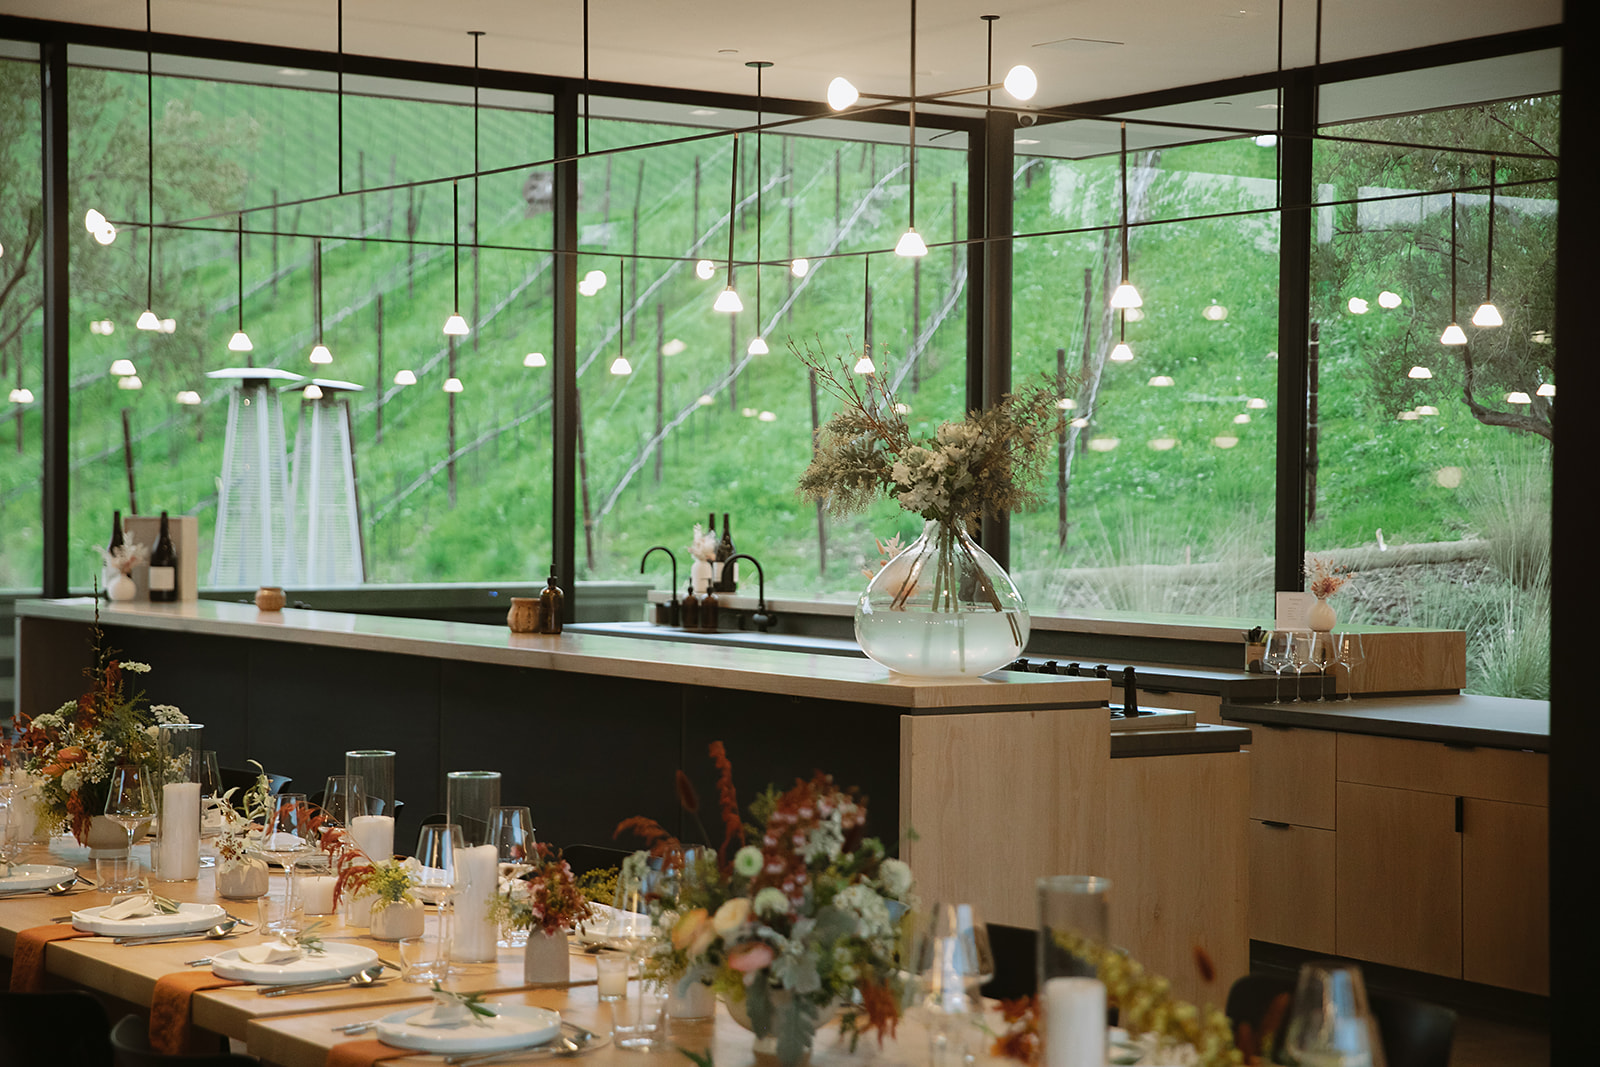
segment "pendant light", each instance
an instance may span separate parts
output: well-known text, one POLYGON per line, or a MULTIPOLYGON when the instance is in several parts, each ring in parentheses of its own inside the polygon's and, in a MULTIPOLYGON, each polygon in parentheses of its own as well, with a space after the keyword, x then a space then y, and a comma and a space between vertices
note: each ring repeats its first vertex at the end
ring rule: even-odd
POLYGON ((725 289, 718 295, 713 306, 715 311, 727 313, 737 313, 743 310, 742 302, 734 289, 733 256, 735 215, 737 206, 739 134, 733 133, 732 161, 730 179, 730 208, 728 218, 727 282, 725 289))
POLYGON ((321 240, 314 240, 315 307, 315 330, 316 338, 315 343, 309 355, 309 361, 313 364, 324 365, 333 363, 331 351, 324 343, 322 335, 323 311, 323 273, 321 240))
POLYGON ((870 254, 863 256, 864 275, 863 294, 863 327, 862 354, 852 369, 854 373, 862 375, 873 375, 876 369, 870 353, 870 343, 867 339, 869 335, 871 300, 870 275, 870 254))
POLYGON ((417 379, 413 371, 406 369, 402 369, 396 373, 393 380, 395 385, 403 387, 417 384, 417 379))
POLYGON ((1492 273, 1494 241, 1496 178, 1496 158, 1491 155, 1490 160, 1489 210, 1488 219, 1488 243, 1486 265, 1485 294, 1484 300, 1471 319, 1472 324, 1481 328, 1491 328, 1503 325, 1503 317, 1492 301, 1492 273))
POLYGON ((148 331, 163 331, 163 322, 153 313, 153 269, 154 213, 153 205, 154 173, 153 155, 154 151, 153 86, 153 37, 151 17, 151 0, 146 0, 147 70, 147 308, 136 320, 137 329, 148 331))
MULTIPOLYGON (((632 367, 625 355, 626 321, 625 286, 619 282, 617 290, 619 306, 618 335, 619 348, 617 357, 610 366, 610 373, 619 376, 627 376, 632 374, 632 367)), ((619 278, 623 274, 619 265, 619 278)))
POLYGON ((837 76, 830 81, 826 93, 827 102, 834 111, 842 111, 854 105, 859 99, 859 92, 850 81, 842 76, 837 76))
POLYGON ((466 336, 470 331, 466 322, 459 312, 460 295, 459 290, 459 192, 458 183, 452 182, 454 224, 452 233, 454 258, 453 274, 455 311, 449 316, 443 327, 443 333, 449 336, 466 336))
POLYGON ((915 228, 916 150, 916 0, 910 0, 910 61, 909 86, 910 90, 909 111, 909 167, 908 229, 900 238, 895 248, 896 255, 913 258, 924 257, 929 253, 926 244, 915 228))
POLYGON ((114 361, 108 373, 112 376, 121 378, 136 375, 137 371, 133 362, 127 358, 121 358, 114 361))
POLYGON ((243 246, 242 212, 237 218, 237 269, 236 273, 237 287, 237 330, 228 343, 228 350, 234 352, 251 352, 254 347, 243 326, 243 299, 242 276, 243 246))
POLYGON ((534 368, 543 367, 547 365, 546 357, 541 352, 530 352, 523 358, 523 367, 534 368))
POLYGON ((1457 194, 1452 192, 1451 197, 1451 304, 1452 308, 1451 322, 1441 335, 1440 342, 1445 345, 1456 346, 1467 344, 1467 338, 1457 322, 1456 314, 1457 300, 1457 260, 1458 256, 1456 226, 1457 194))
POLYGON ((1113 309, 1123 310, 1142 307, 1142 298, 1130 281, 1129 256, 1128 245, 1129 217, 1127 179, 1127 148, 1126 125, 1124 121, 1121 125, 1120 177, 1122 218, 1121 225, 1121 243, 1123 279, 1110 298, 1109 306, 1113 309))
POLYGON ((746 66, 755 69, 757 82, 756 167, 757 200, 756 301, 756 332, 747 349, 747 353, 752 356, 768 355, 769 349, 763 335, 762 308, 762 280, 761 276, 763 241, 763 192, 764 176, 762 168, 762 139, 763 103, 762 76, 764 69, 774 65, 768 61, 749 61, 746 66))

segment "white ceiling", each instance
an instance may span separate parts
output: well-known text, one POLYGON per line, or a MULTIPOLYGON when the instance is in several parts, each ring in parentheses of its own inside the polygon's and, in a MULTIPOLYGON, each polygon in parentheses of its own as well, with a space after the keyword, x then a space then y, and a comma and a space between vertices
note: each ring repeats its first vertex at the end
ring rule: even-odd
MULTIPOLYGON (((1061 105, 1271 71, 1277 64, 1277 5, 1251 0, 998 0, 920 0, 917 32, 919 94, 978 85, 985 80, 985 13, 1002 16, 994 25, 995 76, 1024 61, 1039 73, 1039 105, 1061 105)), ((907 91, 909 1, 899 0, 590 0, 591 77, 600 80, 752 94, 755 78, 746 61, 770 60, 763 87, 770 96, 820 100, 830 78, 843 73, 866 93, 903 94, 907 91)), ((471 30, 485 30, 480 53, 484 67, 574 77, 582 73, 581 0, 344 0, 344 41, 350 53, 463 65, 472 63, 471 30)), ((1323 60, 1333 61, 1554 24, 1561 20, 1561 0, 1324 0, 1323 60)), ((336 43, 335 0, 153 0, 152 25, 159 32, 334 51, 336 43)), ((135 0, 0 0, 4 14, 143 30, 144 6, 135 0)), ((1314 50, 1316 0, 1285 0, 1285 66, 1310 65, 1314 50)))

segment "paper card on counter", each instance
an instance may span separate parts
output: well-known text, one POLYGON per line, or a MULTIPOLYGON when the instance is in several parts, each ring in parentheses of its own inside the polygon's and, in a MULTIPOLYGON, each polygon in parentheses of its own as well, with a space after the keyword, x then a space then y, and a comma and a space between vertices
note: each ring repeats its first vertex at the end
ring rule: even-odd
POLYGON ((1276 592, 1276 615, 1274 628, 1280 630, 1302 630, 1309 629, 1309 612, 1316 599, 1310 592, 1281 592, 1276 592))

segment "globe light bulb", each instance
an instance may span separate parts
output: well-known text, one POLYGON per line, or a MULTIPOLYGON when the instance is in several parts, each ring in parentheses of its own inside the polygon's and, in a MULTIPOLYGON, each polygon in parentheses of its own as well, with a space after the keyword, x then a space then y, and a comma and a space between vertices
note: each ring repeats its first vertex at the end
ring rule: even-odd
POLYGON ((1013 98, 1024 102, 1033 98, 1037 91, 1038 81, 1034 72, 1027 65, 1018 65, 1011 68, 1003 80, 1003 87, 1013 98))
POLYGON ((769 352, 769 347, 762 337, 758 336, 751 340, 747 349, 748 354, 754 356, 767 355, 769 352))
POLYGON ((413 371, 407 369, 403 369, 397 372, 393 380, 395 385, 400 386, 409 386, 417 383, 417 379, 413 371))
POLYGON ((227 345, 228 350, 234 352, 248 352, 253 350, 253 345, 247 334, 242 330, 234 332, 227 345))
POLYGON ((321 388, 313 382, 305 387, 303 394, 304 398, 310 400, 317 400, 322 398, 324 394, 321 388))
POLYGON ((909 258, 924 257, 928 254, 928 249, 923 239, 912 226, 900 238, 894 250, 896 255, 909 258))
POLYGON ((331 352, 324 344, 318 343, 311 351, 309 357, 310 362, 314 364, 330 364, 334 361, 331 352))
POLYGON ((174 398, 176 403, 182 405, 191 406, 201 404, 201 398, 198 392, 190 390, 183 390, 176 393, 174 398))
POLYGON ((619 355, 610 366, 610 373, 614 375, 623 376, 631 375, 632 371, 631 363, 623 356, 619 355))
POLYGON ((86 212, 84 220, 86 230, 92 234, 105 227, 108 223, 104 215, 96 209, 91 208, 86 212))
POLYGON ((729 284, 718 296, 714 304, 714 310, 726 313, 737 313, 743 310, 742 302, 733 287, 729 284))
POLYGON ((792 275, 796 277, 805 277, 809 270, 809 260, 803 257, 794 259, 791 263, 790 268, 792 275))
POLYGON ((450 336, 466 336, 469 332, 469 328, 463 317, 458 313, 453 313, 447 320, 443 327, 443 333, 450 336))
POLYGON ((1445 345, 1459 346, 1467 343, 1467 338, 1458 324, 1452 322, 1443 332, 1440 338, 1440 342, 1445 345))
POLYGON ((94 231, 94 238, 100 245, 105 246, 111 245, 115 241, 117 234, 117 230, 111 224, 107 223, 102 227, 94 231))
POLYGON ((715 266, 710 260, 702 259, 697 262, 695 268, 695 272, 698 278, 705 280, 709 280, 714 276, 715 270, 715 266))
POLYGON ((131 359, 123 358, 114 361, 109 370, 110 375, 118 377, 134 376, 137 372, 134 364, 131 359))
POLYGON ((1427 367, 1419 365, 1414 365, 1408 372, 1408 377, 1412 379, 1427 380, 1433 377, 1431 370, 1427 367))
POLYGON ((444 383, 442 388, 444 392, 454 394, 463 392, 464 387, 460 379, 456 377, 449 377, 444 383))
POLYGON ((147 309, 139 317, 136 322, 136 327, 141 330, 152 331, 159 331, 161 328, 161 322, 157 319, 152 310, 147 309))
POLYGON ((1477 309, 1471 320, 1473 325, 1480 328, 1491 328, 1503 325, 1503 319, 1495 304, 1486 301, 1477 309))
POLYGON ((1126 342, 1119 342, 1113 349, 1109 355, 1109 359, 1114 362, 1128 362, 1134 360, 1134 355, 1131 349, 1126 342))
POLYGON ((589 284, 593 292, 597 292, 606 286, 608 279, 604 271, 597 269, 588 272, 583 280, 589 284))
POLYGON ((840 111, 849 108, 857 102, 860 94, 850 81, 842 76, 838 76, 831 80, 827 88, 826 96, 829 107, 836 111, 840 111))
POLYGON ((1353 314, 1359 315, 1367 313, 1369 309, 1369 305, 1366 300, 1358 297, 1351 297, 1347 305, 1349 311, 1353 314))
POLYGON ((1112 294, 1109 305, 1113 309, 1128 309, 1142 307, 1142 298, 1137 290, 1130 282, 1125 279, 1112 294))
POLYGON ((1402 304, 1402 299, 1398 294, 1391 291, 1385 290, 1379 294, 1378 299, 1380 306, 1386 309, 1393 309, 1398 307, 1402 304))
POLYGON ((537 352, 530 352, 523 358, 523 366, 531 368, 543 367, 547 365, 546 357, 541 353, 537 352))

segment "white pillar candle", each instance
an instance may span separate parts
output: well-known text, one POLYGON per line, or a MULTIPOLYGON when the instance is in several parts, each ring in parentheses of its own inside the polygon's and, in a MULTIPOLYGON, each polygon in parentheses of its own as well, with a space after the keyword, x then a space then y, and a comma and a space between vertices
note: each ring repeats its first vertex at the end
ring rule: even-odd
POLYGON ((305 914, 319 916, 334 914, 334 887, 338 877, 331 875, 298 874, 296 880, 296 888, 305 914))
POLYGON ((196 880, 199 871, 200 785, 193 782, 177 782, 163 785, 162 809, 156 866, 158 878, 171 881, 196 880))
POLYGON ((1107 1031, 1106 1018, 1107 1005, 1105 987, 1099 980, 1083 977, 1057 977, 1045 982, 1045 1067, 1102 1067, 1106 1062, 1107 1031))
POLYGON ((627 996, 629 969, 627 957, 619 954, 607 953, 595 957, 597 968, 597 994, 602 999, 620 1000, 627 996))
POLYGON ((493 844, 459 849, 456 854, 459 873, 455 898, 455 918, 451 959, 461 962, 494 962, 497 956, 498 926, 490 919, 490 905, 498 889, 498 850, 493 844))
POLYGON ((351 820, 350 833, 358 848, 374 862, 382 862, 391 859, 394 853, 394 821, 392 817, 381 815, 358 815, 351 820))

